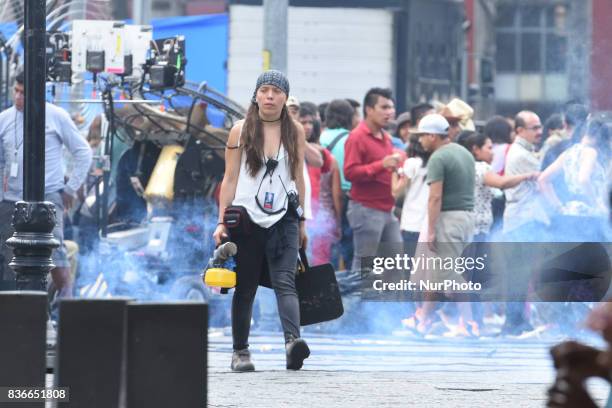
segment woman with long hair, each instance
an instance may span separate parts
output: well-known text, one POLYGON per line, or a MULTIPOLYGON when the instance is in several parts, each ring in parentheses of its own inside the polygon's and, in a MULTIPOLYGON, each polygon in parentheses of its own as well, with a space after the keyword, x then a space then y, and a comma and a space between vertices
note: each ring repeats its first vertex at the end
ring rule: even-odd
POLYGON ((427 170, 427 163, 431 153, 424 150, 419 141, 419 134, 411 134, 409 140, 409 146, 407 151, 408 157, 405 161, 403 167, 396 172, 392 174, 392 194, 396 199, 403 194, 405 197, 403 202, 400 220, 400 226, 404 245, 409 247, 407 254, 410 256, 414 255, 420 231, 427 214, 427 205, 429 188, 426 182, 427 170))
MULTIPOLYGON (((493 169, 491 164, 494 159, 493 141, 487 133, 479 133, 471 131, 464 131, 457 137, 456 142, 464 147, 473 155, 475 162, 474 207, 473 213, 474 219, 474 241, 471 252, 475 258, 486 257, 490 249, 486 243, 490 240, 491 230, 494 221, 493 212, 493 203, 496 191, 514 187, 527 180, 536 179, 539 173, 530 173, 518 175, 500 175, 493 169)), ((491 304, 478 302, 479 298, 478 294, 471 294, 472 300, 471 304, 473 320, 469 322, 467 327, 472 335, 480 335, 483 324, 483 314, 492 313, 491 304)), ((486 268, 476 273, 469 271, 469 280, 483 284, 489 280, 489 272, 486 268)), ((465 330, 459 325, 459 334, 465 335, 465 330)), ((497 126, 502 127, 500 122, 497 126)))
MULTIPOLYGON (((408 157, 401 168, 392 174, 392 180, 391 191, 394 198, 404 197, 402 205, 400 220, 400 226, 405 254, 411 258, 415 255, 419 234, 427 218, 427 210, 429 187, 426 182, 427 170, 427 163, 431 153, 426 151, 419 141, 419 134, 409 134, 407 153, 408 157)), ((417 302, 408 305, 410 316, 402 320, 402 324, 409 329, 416 329, 419 320, 423 315, 423 308, 417 308, 417 302)))
POLYGON ((514 187, 524 181, 537 178, 539 174, 533 173, 511 176, 503 176, 498 174, 491 166, 494 156, 492 139, 487 135, 469 131, 464 131, 457 137, 457 143, 463 146, 474 156, 475 162, 475 194, 474 211, 475 221, 474 242, 481 242, 488 241, 493 221, 492 203, 495 196, 494 189, 504 189, 514 187))
POLYGON ((299 304, 295 284, 295 273, 299 247, 305 248, 307 240, 302 209, 304 204, 305 191, 303 174, 305 139, 303 128, 289 114, 285 104, 289 94, 289 82, 281 72, 272 70, 262 73, 258 78, 254 94, 245 120, 236 124, 230 132, 225 153, 225 174, 221 185, 219 221, 213 236, 217 245, 230 238, 239 247, 235 257, 237 282, 232 301, 232 327, 233 349, 231 367, 232 371, 254 371, 248 348, 248 339, 254 298, 259 284, 274 288, 286 345, 286 369, 300 369, 310 352, 306 342, 300 338, 300 325, 299 304), (241 208, 248 215, 241 217, 240 222, 246 227, 230 234, 224 222, 224 213, 229 206, 241 208))
POLYGON ((555 220, 551 225, 555 232, 555 237, 567 237, 575 242, 591 241, 593 242, 608 241, 610 237, 608 176, 610 168, 612 133, 612 119, 603 113, 589 120, 586 132, 579 143, 575 144, 560 155, 540 176, 538 180, 540 187, 557 214, 555 220), (566 201, 562 202, 551 185, 551 180, 557 174, 563 174, 569 196, 566 201))

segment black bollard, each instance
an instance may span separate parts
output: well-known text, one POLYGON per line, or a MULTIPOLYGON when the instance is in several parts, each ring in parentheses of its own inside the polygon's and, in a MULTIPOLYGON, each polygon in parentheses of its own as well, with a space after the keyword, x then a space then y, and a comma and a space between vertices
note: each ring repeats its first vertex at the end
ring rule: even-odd
MULTIPOLYGON (((21 292, 0 292, 0 387, 45 387, 46 359, 47 296, 46 292, 30 291, 21 292)), ((6 403, 6 395, 0 395, 0 407, 45 408, 45 401, 39 402, 6 403)), ((4 388, 2 393, 7 393, 4 388)))
POLYGON ((46 73, 45 54, 46 22, 46 0, 29 0, 24 2, 24 31, 25 43, 24 54, 25 96, 23 133, 23 200, 16 203, 13 218, 14 234, 6 243, 13 248, 14 256, 9 265, 16 271, 16 286, 18 290, 46 290, 46 279, 48 271, 54 267, 51 258, 52 250, 60 244, 53 238, 52 231, 57 217, 53 203, 44 201, 45 195, 45 84, 46 73))
POLYGON ((130 303, 128 308, 127 369, 127 408, 206 407, 207 379, 206 373, 207 365, 207 305, 202 303, 130 303))
POLYGON ((59 319, 55 383, 55 387, 69 387, 71 402, 59 403, 57 407, 75 407, 104 408, 121 406, 121 398, 126 329, 127 299, 86 300, 78 299, 61 301, 59 305, 59 319))

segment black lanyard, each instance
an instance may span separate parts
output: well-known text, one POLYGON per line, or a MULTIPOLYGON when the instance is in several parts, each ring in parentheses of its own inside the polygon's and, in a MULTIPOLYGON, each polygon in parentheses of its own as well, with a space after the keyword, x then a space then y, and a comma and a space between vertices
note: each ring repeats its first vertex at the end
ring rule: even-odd
MULTIPOLYGON (((282 144, 282 140, 279 140, 279 145, 276 157, 277 158, 273 159, 268 158, 265 163, 266 169, 266 170, 263 177, 264 179, 267 174, 269 174, 270 178, 270 185, 272 182, 272 178, 273 174, 279 163, 278 160, 279 160, 280 152, 282 144)), ((262 181, 263 183, 263 178, 262 181)), ((260 186, 261 188, 261 183, 260 186)))
POLYGON ((267 159, 265 163, 266 170, 265 171, 260 182, 255 198, 256 203, 262 212, 268 215, 276 215, 281 213, 286 210, 285 206, 279 210, 275 211, 270 211, 264 208, 261 204, 258 198, 262 185, 267 175, 269 175, 270 179, 270 186, 272 183, 272 178, 274 172, 278 166, 279 162, 278 160, 280 155, 281 146, 281 142, 279 140, 279 148, 275 159, 267 159))

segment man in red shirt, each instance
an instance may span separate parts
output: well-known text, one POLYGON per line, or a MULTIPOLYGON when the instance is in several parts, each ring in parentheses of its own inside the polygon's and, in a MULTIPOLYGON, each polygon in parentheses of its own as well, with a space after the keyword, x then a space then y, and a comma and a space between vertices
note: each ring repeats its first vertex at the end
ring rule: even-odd
POLYGON ((400 153, 394 152, 391 137, 384 129, 394 117, 396 111, 390 89, 372 88, 366 94, 364 101, 364 120, 350 133, 345 146, 344 170, 346 179, 351 182, 350 199, 347 214, 348 221, 353 231, 354 255, 352 266, 353 273, 359 271, 362 258, 375 255, 380 242, 397 244, 402 242, 399 223, 393 213, 394 199, 391 193, 391 174, 400 166, 402 157, 400 153))

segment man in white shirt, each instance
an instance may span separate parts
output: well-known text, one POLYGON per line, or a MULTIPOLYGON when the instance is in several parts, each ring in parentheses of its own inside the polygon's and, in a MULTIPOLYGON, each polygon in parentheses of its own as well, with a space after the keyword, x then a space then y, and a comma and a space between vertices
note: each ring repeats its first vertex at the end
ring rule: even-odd
MULTIPOLYGON (((503 230, 504 234, 504 240, 512 242, 525 242, 543 240, 545 228, 549 224, 549 220, 541 201, 541 198, 536 181, 527 180, 516 187, 505 189, 506 201, 503 230)), ((530 111, 521 111, 516 115, 515 122, 516 137, 508 152, 506 159, 505 176, 519 175, 538 172, 540 168, 540 161, 537 155, 535 146, 540 142, 542 135, 542 125, 538 115, 530 111)), ((533 330, 525 311, 525 301, 506 302, 506 319, 502 329, 502 335, 516 335, 533 330)), ((520 266, 520 271, 505 273, 513 273, 513 288, 516 292, 515 297, 520 299, 527 292, 530 260, 524 260, 526 271, 520 266)), ((509 260, 514 259, 518 256, 526 257, 524 253, 511 251, 505 254, 509 260)), ((529 247, 510 247, 516 250, 529 247)))
MULTIPOLYGON (((506 201, 506 206, 504 214, 504 233, 510 241, 531 241, 535 237, 539 236, 549 222, 548 218, 541 201, 536 181, 526 181, 513 188, 505 189, 506 201)), ((536 146, 542 138, 542 125, 538 115, 530 111, 523 111, 516 114, 515 125, 517 135, 507 154, 505 170, 505 175, 509 176, 533 173, 540 171, 540 160, 536 154, 536 146)))
MULTIPOLYGON (((54 203, 56 210, 56 225, 52 234, 61 243, 60 247, 54 250, 52 257, 55 268, 50 272, 59 297, 72 297, 72 283, 70 277, 70 269, 63 240, 63 211, 71 209, 77 191, 85 180, 91 164, 92 156, 90 147, 81 135, 67 112, 59 107, 47 103, 45 113, 45 200, 54 203), (73 169, 70 177, 65 183, 64 174, 63 151, 64 146, 73 157, 73 169)), ((0 175, 2 175, 2 202, 0 202, 0 253, 3 257, 0 286, 10 287, 15 278, 14 273, 8 265, 12 257, 12 251, 4 242, 13 235, 12 218, 15 202, 23 199, 23 145, 24 139, 23 128, 24 82, 23 72, 17 75, 14 90, 14 105, 0 113, 0 175)))

